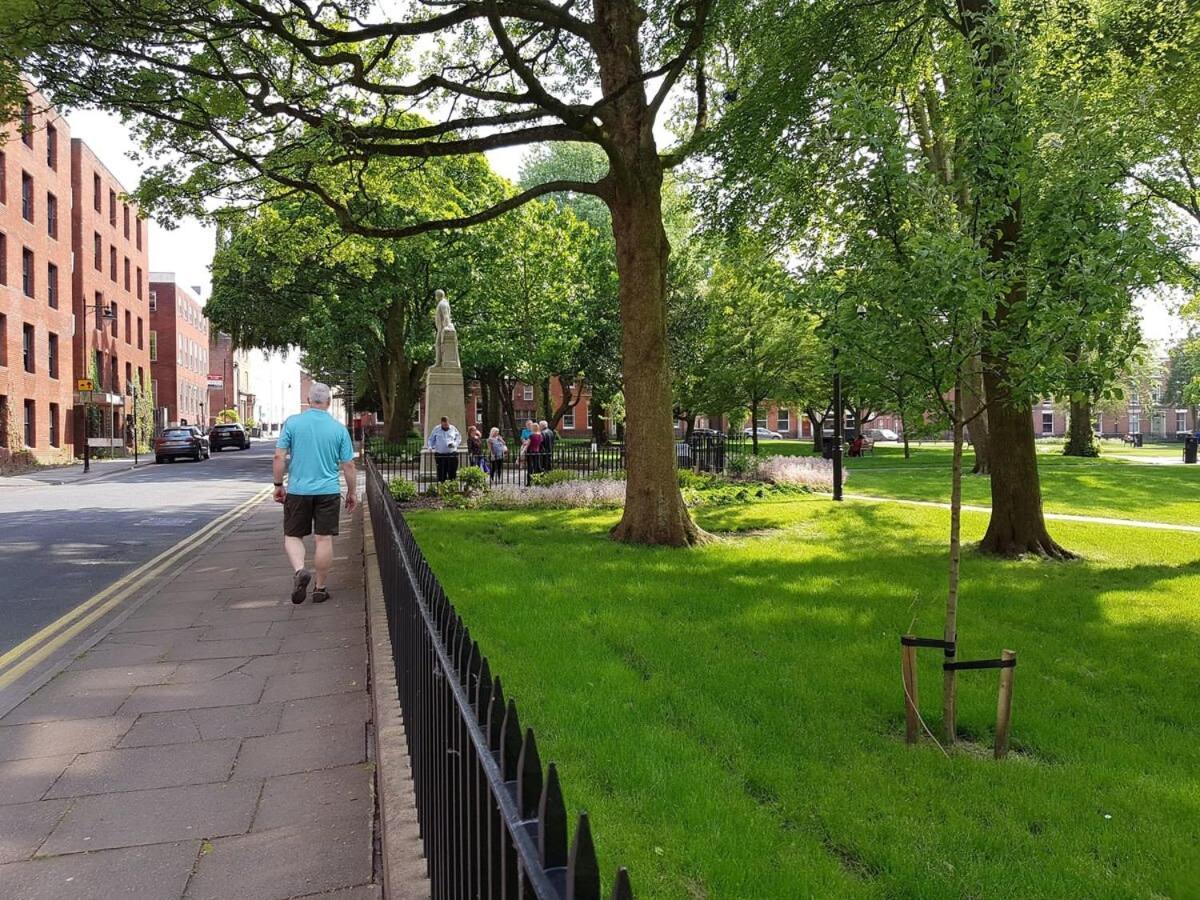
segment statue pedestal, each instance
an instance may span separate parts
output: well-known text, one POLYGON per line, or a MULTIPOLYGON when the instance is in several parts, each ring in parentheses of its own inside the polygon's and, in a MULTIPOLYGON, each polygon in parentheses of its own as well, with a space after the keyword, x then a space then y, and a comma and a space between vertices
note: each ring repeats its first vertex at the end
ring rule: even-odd
POLYGON ((427 439, 429 434, 444 415, 457 428, 461 436, 461 446, 465 451, 468 423, 464 420, 465 404, 464 380, 461 367, 457 365, 438 365, 427 370, 425 385, 425 419, 423 426, 422 438, 427 439))

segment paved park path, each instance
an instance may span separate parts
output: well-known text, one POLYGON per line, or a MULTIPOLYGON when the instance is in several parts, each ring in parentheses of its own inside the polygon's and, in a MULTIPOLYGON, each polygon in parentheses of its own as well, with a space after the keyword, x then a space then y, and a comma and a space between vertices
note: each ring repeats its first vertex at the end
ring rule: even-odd
MULTIPOLYGON (((1200 533, 1200 526, 1129 519, 1071 514, 1044 513, 1044 518, 1050 520, 1087 523, 1195 533, 1200 533)), ((847 493, 845 498, 862 501, 901 504, 950 510, 950 504, 945 502, 917 500, 847 493)), ((990 507, 963 504, 962 511, 991 513, 990 507)))
POLYGON ((381 896, 375 880, 373 767, 368 759, 370 708, 367 686, 361 508, 337 538, 330 602, 295 606, 289 601, 290 571, 281 549, 279 508, 266 500, 70 667, 0 719, 0 896, 8 900, 88 900, 96 898, 263 900, 319 895, 335 900, 364 900, 381 896))

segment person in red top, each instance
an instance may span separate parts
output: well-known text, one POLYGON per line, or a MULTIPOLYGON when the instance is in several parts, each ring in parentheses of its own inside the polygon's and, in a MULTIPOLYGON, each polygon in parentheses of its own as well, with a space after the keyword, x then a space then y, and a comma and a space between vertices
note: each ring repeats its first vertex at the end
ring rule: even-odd
POLYGON ((532 485, 532 477, 541 471, 541 455, 543 438, 540 432, 540 425, 535 422, 532 426, 531 433, 522 446, 522 452, 525 457, 527 475, 526 486, 532 485))

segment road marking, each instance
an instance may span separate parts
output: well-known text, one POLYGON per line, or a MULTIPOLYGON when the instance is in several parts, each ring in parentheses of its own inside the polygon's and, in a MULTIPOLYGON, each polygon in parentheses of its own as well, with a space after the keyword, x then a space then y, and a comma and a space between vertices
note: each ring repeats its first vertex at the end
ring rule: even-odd
POLYGON ((243 515, 272 492, 266 488, 142 565, 42 629, 0 657, 0 689, 4 688, 46 658, 69 640, 173 564, 181 557, 206 542, 224 527, 243 515))

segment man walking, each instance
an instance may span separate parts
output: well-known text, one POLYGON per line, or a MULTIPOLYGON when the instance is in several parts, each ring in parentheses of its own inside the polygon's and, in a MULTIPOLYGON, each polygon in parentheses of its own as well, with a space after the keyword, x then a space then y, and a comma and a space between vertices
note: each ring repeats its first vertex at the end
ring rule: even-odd
POLYGON ((458 448, 461 441, 460 435, 456 428, 450 423, 447 417, 443 416, 440 420, 440 424, 433 429, 427 441, 427 446, 435 455, 437 478, 438 483, 456 479, 458 466, 458 448))
POLYGON ((273 463, 274 499, 284 506, 284 547, 295 573, 291 598, 294 604, 303 603, 313 574, 306 567, 306 552, 303 537, 315 532, 314 562, 316 579, 312 595, 313 603, 329 600, 327 581, 333 558, 333 537, 338 534, 341 495, 338 477, 339 467, 346 483, 345 509, 349 512, 355 508, 357 479, 353 447, 348 430, 330 415, 331 391, 327 385, 315 381, 309 391, 310 408, 301 414, 289 417, 284 424, 277 442, 273 463), (287 488, 283 483, 285 471, 288 475, 287 488))
POLYGON ((540 429, 542 436, 542 458, 541 471, 546 472, 551 470, 553 458, 553 449, 558 436, 555 430, 550 426, 546 420, 541 420, 540 425, 540 429))

